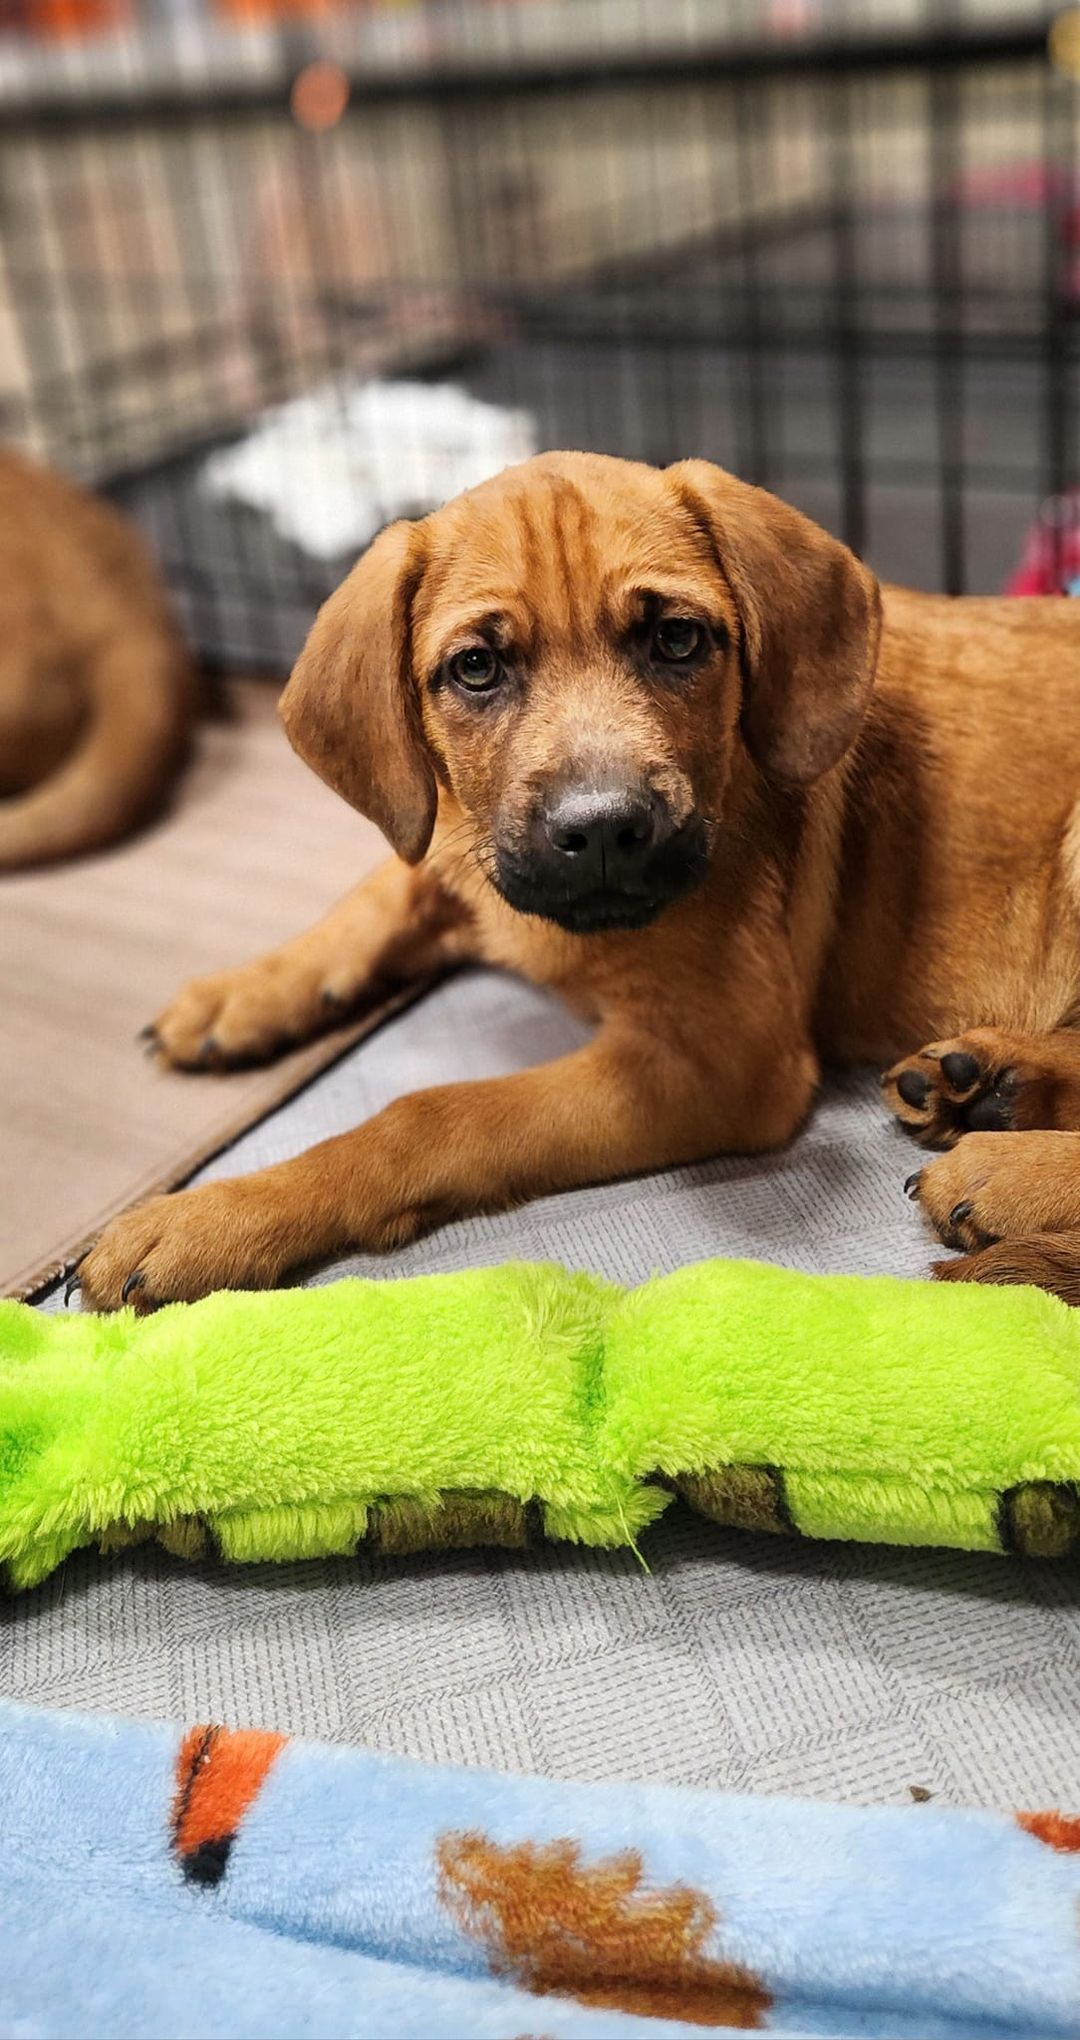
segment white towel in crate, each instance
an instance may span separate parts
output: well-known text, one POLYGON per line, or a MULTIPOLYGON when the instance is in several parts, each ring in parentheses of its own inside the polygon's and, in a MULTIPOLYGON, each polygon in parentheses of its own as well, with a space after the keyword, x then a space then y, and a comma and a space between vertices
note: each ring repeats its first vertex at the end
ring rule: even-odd
POLYGON ((207 457, 201 484, 215 499, 243 503, 269 517, 278 533, 315 559, 336 560, 360 551, 384 525, 397 517, 423 515, 463 490, 536 452, 536 423, 527 412, 491 405, 452 384, 376 380, 328 385, 268 412, 244 440, 207 457))

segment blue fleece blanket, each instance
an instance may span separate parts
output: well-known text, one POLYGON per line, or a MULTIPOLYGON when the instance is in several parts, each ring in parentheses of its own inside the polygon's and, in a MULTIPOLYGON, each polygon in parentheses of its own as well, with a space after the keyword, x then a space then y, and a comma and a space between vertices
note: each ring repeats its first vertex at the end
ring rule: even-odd
POLYGON ((872 1810, 656 1788, 565 1785, 296 1743, 266 1732, 141 1725, 0 1707, 0 1826, 6 1856, 0 1898, 0 2033, 8 2040, 201 2040, 201 2036, 432 2040, 468 2036, 662 2040, 712 2029, 932 2040, 1080 2035, 1080 1822, 1055 1814, 1009 1816, 917 1806, 872 1810))

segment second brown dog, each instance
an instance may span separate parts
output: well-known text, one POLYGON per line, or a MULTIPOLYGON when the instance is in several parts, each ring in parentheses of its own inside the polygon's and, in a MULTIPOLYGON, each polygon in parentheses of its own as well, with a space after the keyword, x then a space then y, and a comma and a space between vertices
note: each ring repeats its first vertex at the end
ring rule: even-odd
POLYGON ((195 708, 195 679, 150 558, 134 528, 111 507, 11 449, 0 449, 0 872, 53 862, 109 844, 150 814, 179 761, 195 708))

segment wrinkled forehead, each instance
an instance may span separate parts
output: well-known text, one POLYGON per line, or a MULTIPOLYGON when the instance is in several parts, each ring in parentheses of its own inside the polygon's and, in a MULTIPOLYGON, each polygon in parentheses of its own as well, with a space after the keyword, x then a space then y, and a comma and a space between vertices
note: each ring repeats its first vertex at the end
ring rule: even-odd
POLYGON ((727 621, 728 591, 704 532, 658 472, 637 468, 599 486, 539 465, 514 470, 452 502, 425 523, 428 556, 414 606, 414 647, 419 664, 435 664, 462 638, 481 627, 524 650, 560 641, 573 642, 630 628, 649 596, 727 621))

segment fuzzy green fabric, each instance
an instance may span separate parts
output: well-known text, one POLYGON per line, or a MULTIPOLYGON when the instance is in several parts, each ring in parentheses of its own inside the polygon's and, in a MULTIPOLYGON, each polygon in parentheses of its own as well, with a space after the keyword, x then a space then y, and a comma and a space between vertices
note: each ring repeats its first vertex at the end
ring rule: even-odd
POLYGON ((47 1316, 18 1303, 0 1303, 0 1559, 13 1586, 34 1585, 74 1548, 94 1541, 108 1548, 153 1535, 187 1557, 213 1546, 228 1560, 290 1559, 350 1551, 366 1539, 391 1552, 474 1543, 522 1544, 537 1534, 601 1545, 631 1544, 677 1493, 720 1522, 815 1536, 1062 1555, 1080 1534, 1080 1316, 1040 1291, 804 1275, 753 1263, 709 1261, 628 1291, 551 1265, 515 1265, 474 1273, 257 1294, 226 1293, 144 1317, 47 1316))

